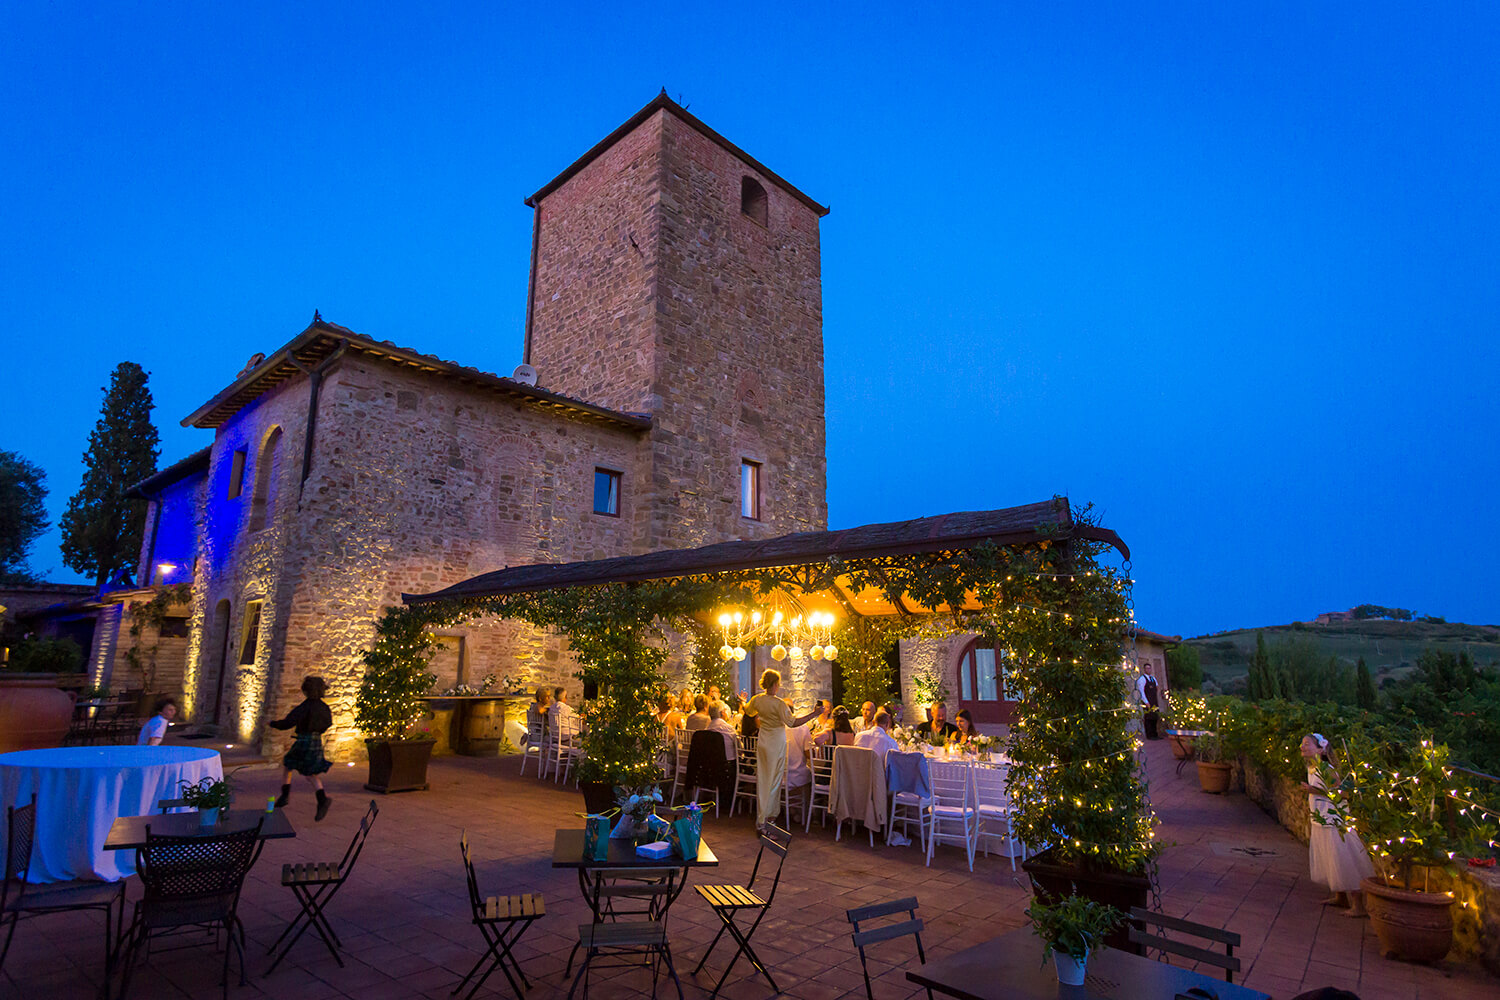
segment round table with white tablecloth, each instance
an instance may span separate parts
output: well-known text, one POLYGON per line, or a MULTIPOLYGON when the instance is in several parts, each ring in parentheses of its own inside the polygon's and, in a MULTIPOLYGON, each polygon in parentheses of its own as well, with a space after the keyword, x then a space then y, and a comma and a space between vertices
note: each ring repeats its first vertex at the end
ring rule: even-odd
POLYGON ((27 750, 0 754, 0 805, 23 806, 36 794, 36 832, 29 877, 31 883, 79 879, 118 880, 134 873, 134 852, 104 850, 103 845, 115 818, 155 813, 158 800, 179 797, 181 781, 196 783, 205 777, 223 778, 222 761, 217 750, 172 746, 99 746, 27 750))

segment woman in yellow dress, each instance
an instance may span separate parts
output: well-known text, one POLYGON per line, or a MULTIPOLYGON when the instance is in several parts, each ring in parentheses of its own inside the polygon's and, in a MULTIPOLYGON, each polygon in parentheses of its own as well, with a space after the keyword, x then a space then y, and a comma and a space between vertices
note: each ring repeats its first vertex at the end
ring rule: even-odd
POLYGON ((745 714, 754 716, 758 724, 757 761, 757 791, 758 795, 757 830, 761 830, 780 814, 781 790, 787 768, 788 728, 801 725, 820 715, 821 705, 816 704, 806 716, 796 717, 791 705, 777 696, 782 676, 774 669, 766 669, 761 678, 762 693, 750 699, 745 708, 745 714))

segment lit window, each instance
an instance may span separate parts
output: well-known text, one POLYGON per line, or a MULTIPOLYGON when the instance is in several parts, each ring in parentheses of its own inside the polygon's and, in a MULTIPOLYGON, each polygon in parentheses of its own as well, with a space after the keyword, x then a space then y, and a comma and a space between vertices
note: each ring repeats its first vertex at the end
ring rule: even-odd
POLYGON ((741 203, 742 213, 762 226, 768 226, 768 203, 767 194, 763 186, 752 178, 743 176, 742 180, 741 203))
POLYGON ((620 516, 620 497, 622 473, 602 468, 595 468, 593 510, 597 514, 612 516, 620 516))
POLYGON ((741 495, 742 517, 758 520, 761 518, 761 464, 750 460, 743 460, 741 470, 741 495))
POLYGON ((243 491, 244 470, 247 456, 247 449, 239 449, 232 453, 227 498, 232 499, 239 497, 243 491))
POLYGON ((257 600, 246 603, 239 660, 239 665, 254 665, 256 658, 261 615, 262 602, 257 600))

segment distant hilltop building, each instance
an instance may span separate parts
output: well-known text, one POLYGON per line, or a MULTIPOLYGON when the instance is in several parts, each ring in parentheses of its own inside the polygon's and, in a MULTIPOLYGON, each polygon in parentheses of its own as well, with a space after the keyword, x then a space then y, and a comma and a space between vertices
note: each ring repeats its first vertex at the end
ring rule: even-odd
POLYGON ((1311 624, 1320 625, 1325 625, 1342 622, 1347 622, 1356 620, 1355 612, 1352 609, 1347 611, 1338 611, 1321 613, 1312 620, 1311 624))

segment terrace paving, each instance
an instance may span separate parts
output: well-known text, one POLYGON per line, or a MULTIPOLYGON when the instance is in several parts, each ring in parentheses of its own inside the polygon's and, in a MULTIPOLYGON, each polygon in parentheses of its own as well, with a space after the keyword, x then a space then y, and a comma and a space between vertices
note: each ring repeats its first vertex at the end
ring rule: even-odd
MULTIPOLYGON (((586 911, 574 873, 549 866, 554 828, 578 825, 579 795, 530 776, 520 778, 515 759, 444 758, 433 762, 429 792, 378 796, 381 814, 355 875, 329 909, 346 946, 342 969, 310 933, 270 977, 264 950, 296 912, 296 902, 278 883, 282 862, 339 858, 371 796, 361 790, 364 768, 335 768, 328 778, 335 805, 324 824, 312 823, 313 798, 299 783, 288 811, 299 837, 269 843, 246 885, 240 911, 249 941, 249 985, 230 989, 231 998, 445 998, 483 949, 470 923, 458 849, 460 830, 469 832, 483 892, 544 892, 548 911, 516 948, 537 1000, 567 995, 564 965, 586 911)), ((1352 990, 1366 1000, 1436 1000, 1500 995, 1500 982, 1470 963, 1425 967, 1381 959, 1368 921, 1348 919, 1318 904, 1324 893, 1307 878, 1307 850, 1244 797, 1201 794, 1190 768, 1178 779, 1165 742, 1148 744, 1148 772, 1167 847, 1159 868, 1165 911, 1240 932, 1247 984, 1284 999, 1325 984, 1352 990), (1237 845, 1276 852, 1259 858, 1224 851, 1237 845)), ((844 913, 847 908, 915 893, 919 897, 929 955, 942 956, 1023 925, 1029 890, 1004 858, 980 856, 971 875, 958 848, 942 847, 928 869, 916 848, 871 848, 862 833, 839 840, 815 823, 809 836, 796 836, 773 909, 754 939, 788 997, 827 1000, 865 996, 844 913)), ((0 998, 94 998, 102 972, 100 921, 92 915, 64 915, 23 921, 0 979, 0 998)), ((154 955, 135 972, 131 996, 168 999, 218 996, 219 955, 206 946, 154 955)), ((702 901, 689 890, 674 905, 668 927, 688 996, 707 996, 730 954, 723 941, 700 977, 688 974, 719 925, 702 901)), ((755 857, 751 820, 727 815, 707 821, 705 834, 723 864, 696 881, 745 881, 755 857)), ((902 976, 916 955, 909 940, 876 946, 870 964, 879 1000, 923 995, 902 976)), ((596 997, 649 996, 645 972, 603 972, 591 981, 596 997)), ((761 1000, 773 992, 741 962, 721 995, 734 1000, 761 1000)), ((265 768, 240 772, 241 795, 250 801, 275 793, 278 773, 265 768)), ((507 984, 496 974, 479 996, 510 996, 507 984)))

